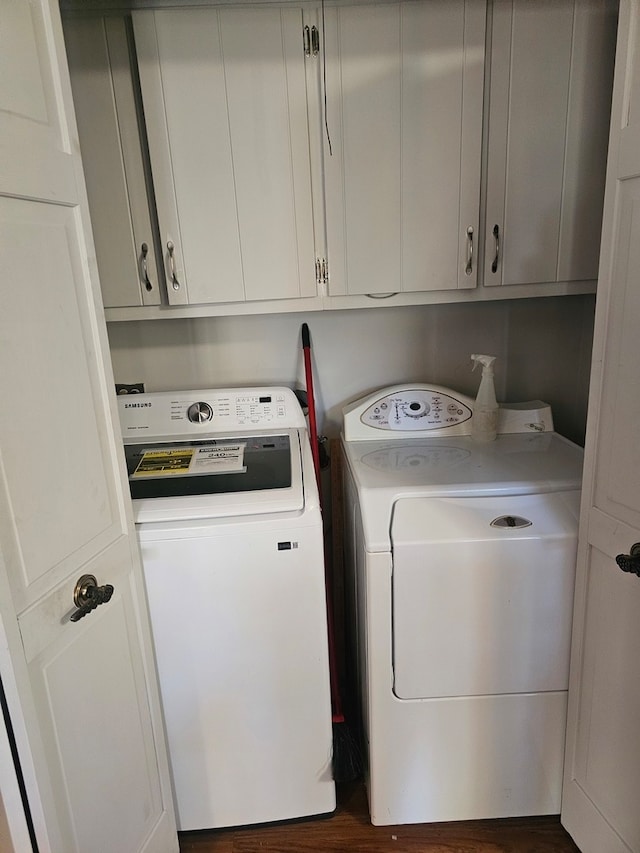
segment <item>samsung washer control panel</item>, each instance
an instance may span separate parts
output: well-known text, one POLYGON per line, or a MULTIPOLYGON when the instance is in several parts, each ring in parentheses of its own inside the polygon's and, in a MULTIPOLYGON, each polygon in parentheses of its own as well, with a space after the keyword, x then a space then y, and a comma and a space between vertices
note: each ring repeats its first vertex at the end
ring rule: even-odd
POLYGON ((463 423, 471 418, 472 410, 465 402, 449 394, 431 389, 420 389, 416 388, 389 394, 375 401, 365 409, 360 418, 362 423, 381 430, 397 430, 408 431, 441 429, 463 423))
POLYGON ((136 440, 143 434, 160 437, 170 435, 214 434, 224 432, 230 434, 238 430, 293 428, 304 428, 306 424, 301 408, 292 390, 286 387, 211 389, 206 390, 171 392, 157 392, 117 397, 123 438, 136 440))

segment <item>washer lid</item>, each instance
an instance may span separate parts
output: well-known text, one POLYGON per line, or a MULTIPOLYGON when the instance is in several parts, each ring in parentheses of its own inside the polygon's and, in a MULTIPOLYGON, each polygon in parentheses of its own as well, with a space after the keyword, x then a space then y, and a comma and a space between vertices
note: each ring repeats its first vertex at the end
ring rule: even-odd
POLYGON ((125 445, 125 450, 131 495, 133 499, 186 496, 201 494, 217 494, 287 488, 292 484, 290 435, 277 435, 202 439, 194 441, 131 444, 125 445))
POLYGON ((300 511, 304 508, 304 490, 301 441, 307 437, 303 430, 285 430, 280 433, 256 435, 246 434, 227 437, 210 437, 186 441, 145 442, 125 445, 130 487, 136 523, 300 511))

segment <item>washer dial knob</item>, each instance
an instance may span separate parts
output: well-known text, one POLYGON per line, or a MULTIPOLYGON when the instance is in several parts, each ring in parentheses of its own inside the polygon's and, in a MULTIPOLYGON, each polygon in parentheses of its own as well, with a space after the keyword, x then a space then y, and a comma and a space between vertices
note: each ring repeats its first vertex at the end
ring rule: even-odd
POLYGON ((189 406, 187 412, 187 416, 190 422, 195 423, 204 423, 210 421, 213 416, 213 411, 210 405, 204 402, 196 402, 189 406))
POLYGON ((426 400, 418 401, 420 400, 413 400, 403 406, 403 415, 412 418, 420 418, 429 414, 431 407, 426 400))

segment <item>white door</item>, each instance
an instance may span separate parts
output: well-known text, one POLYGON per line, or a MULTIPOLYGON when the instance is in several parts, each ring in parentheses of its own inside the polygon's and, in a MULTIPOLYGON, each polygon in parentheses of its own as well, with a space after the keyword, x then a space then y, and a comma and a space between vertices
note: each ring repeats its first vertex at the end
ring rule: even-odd
POLYGON ((640 541, 640 356, 637 344, 640 313, 640 13, 638 0, 622 0, 621 9, 604 216, 584 486, 573 633, 573 646, 562 821, 584 853, 640 853, 640 576, 619 569, 615 557, 629 553, 632 546, 640 541))
MULTIPOLYGON (((68 75, 56 0, 3 0, 0 12, 0 266, 2 270, 0 332, 0 670, 40 853, 167 853, 178 849, 149 633, 120 443, 117 439, 117 414, 68 75), (99 586, 114 585, 111 599, 78 621, 71 621, 75 581, 86 574, 95 576, 99 586)), ((15 811, 15 777, 11 761, 0 766, 0 784, 5 806, 15 811)), ((7 821, 21 833, 25 822, 12 812, 7 821)), ((25 851, 24 839, 13 838, 16 851, 25 851)))

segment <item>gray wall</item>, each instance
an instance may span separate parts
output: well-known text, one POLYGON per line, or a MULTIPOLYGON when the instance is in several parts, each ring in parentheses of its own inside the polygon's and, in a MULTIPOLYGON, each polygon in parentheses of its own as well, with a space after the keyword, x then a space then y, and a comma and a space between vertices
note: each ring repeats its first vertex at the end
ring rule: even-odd
POLYGON ((300 332, 302 322, 307 322, 311 332, 316 403, 319 430, 331 438, 339 433, 342 406, 372 390, 396 383, 415 381, 435 382, 475 397, 480 377, 471 373, 470 353, 478 352, 496 355, 496 388, 498 401, 513 402, 541 398, 552 405, 557 430, 576 441, 583 443, 586 414, 593 321, 594 299, 591 295, 491 302, 273 315, 109 323, 109 335, 116 382, 144 382, 146 391, 284 384, 296 388, 305 388, 300 332))

